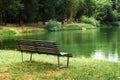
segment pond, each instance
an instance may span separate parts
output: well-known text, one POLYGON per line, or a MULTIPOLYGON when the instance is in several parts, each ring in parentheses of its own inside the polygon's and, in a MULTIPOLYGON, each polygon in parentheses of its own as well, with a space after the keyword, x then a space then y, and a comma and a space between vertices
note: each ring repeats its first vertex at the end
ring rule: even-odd
MULTIPOLYGON (((119 35, 120 33, 120 29, 118 28, 110 28, 108 29, 93 29, 81 31, 82 30, 77 30, 71 31, 73 30, 67 31, 50 32, 44 32, 31 34, 27 34, 21 37, 16 37, 19 38, 26 39, 49 40, 56 41, 59 46, 60 51, 66 51, 72 53, 74 57, 83 57, 101 59, 106 60, 118 62, 120 58, 120 39, 119 35)), ((13 38, 12 40, 11 38, 3 41, 0 41, 0 48, 3 49, 16 49, 15 43, 13 38)))

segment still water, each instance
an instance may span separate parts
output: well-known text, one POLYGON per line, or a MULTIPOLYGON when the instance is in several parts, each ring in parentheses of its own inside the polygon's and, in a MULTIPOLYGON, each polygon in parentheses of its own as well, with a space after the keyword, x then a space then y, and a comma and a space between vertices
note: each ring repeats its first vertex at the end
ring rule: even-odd
POLYGON ((49 40, 56 41, 58 43, 59 47, 60 50, 62 51, 66 51, 72 53, 74 57, 90 57, 94 58, 107 60, 111 61, 115 61, 115 62, 119 61, 120 57, 120 46, 119 48, 120 44, 120 36, 119 38, 120 33, 120 29, 116 28, 118 29, 109 28, 111 29, 95 29, 82 31, 78 30, 72 31, 64 31, 45 33, 38 34, 25 36, 25 38, 31 39, 29 38, 36 39, 49 40))
MULTIPOLYGON (((29 39, 48 40, 56 41, 59 46, 60 51, 66 51, 72 53, 74 57, 89 57, 99 59, 107 60, 111 61, 115 61, 116 62, 120 60, 120 36, 119 38, 120 33, 120 29, 118 28, 111 28, 107 29, 95 29, 80 31, 82 30, 77 30, 71 31, 73 30, 67 31, 51 32, 46 32, 36 33, 31 35, 27 34, 24 36, 19 38, 29 39)), ((10 44, 1 44, 4 45, 12 45, 10 44)))

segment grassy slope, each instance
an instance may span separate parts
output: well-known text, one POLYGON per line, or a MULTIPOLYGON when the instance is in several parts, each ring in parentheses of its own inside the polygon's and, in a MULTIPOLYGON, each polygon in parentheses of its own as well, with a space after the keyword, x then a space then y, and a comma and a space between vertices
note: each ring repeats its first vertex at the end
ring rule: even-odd
MULTIPOLYGON (((118 63, 109 62, 105 61, 98 60, 86 58, 76 58, 74 57, 70 59, 70 66, 69 68, 65 68, 61 69, 60 70, 56 69, 57 65, 57 57, 48 55, 39 55, 37 54, 33 55, 33 61, 32 63, 28 62, 29 58, 29 54, 25 54, 24 57, 24 61, 25 62, 21 63, 21 56, 20 52, 11 50, 0 50, 0 55, 1 53, 0 60, 0 80, 35 80, 119 80, 120 78, 120 64, 118 63)), ((62 64, 65 65, 66 59, 67 58, 61 58, 62 64)))
MULTIPOLYGON (((27 25, 19 26, 15 24, 9 24, 6 26, 2 26, 2 28, 0 28, 0 32, 4 30, 12 30, 19 34, 21 32, 28 31, 32 31, 30 30, 35 31, 37 31, 35 30, 40 31, 44 31, 44 28, 42 28, 46 25, 36 24, 31 24, 27 25)), ((78 23, 73 23, 69 24, 64 24, 63 26, 63 30, 79 30, 86 29, 84 30, 89 29, 93 29, 97 28, 97 27, 90 25, 92 24, 78 23)))
POLYGON ((79 23, 72 23, 70 24, 66 24, 64 25, 64 29, 69 29, 67 30, 72 29, 74 30, 75 29, 81 29, 79 30, 86 29, 93 29, 97 28, 97 27, 90 25, 92 24, 79 23))

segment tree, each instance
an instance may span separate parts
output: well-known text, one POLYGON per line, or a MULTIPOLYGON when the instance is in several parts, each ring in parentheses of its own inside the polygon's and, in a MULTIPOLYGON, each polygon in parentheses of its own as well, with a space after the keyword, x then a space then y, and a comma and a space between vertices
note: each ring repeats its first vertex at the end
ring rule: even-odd
POLYGON ((84 0, 84 4, 83 2, 84 6, 84 14, 90 17, 91 16, 94 14, 95 5, 95 1, 93 0, 84 0))
POLYGON ((22 0, 22 2, 24 6, 24 8, 21 14, 21 16, 24 16, 23 20, 26 22, 31 23, 31 22, 35 22, 37 17, 39 7, 38 0, 22 0))
POLYGON ((13 18, 14 18, 19 14, 19 10, 23 8, 23 5, 19 2, 22 0, 0 0, 0 5, 1 5, 0 9, 1 13, 0 11, 1 19, 1 21, 6 24, 7 22, 8 19, 9 21, 8 17, 11 16, 13 18))
POLYGON ((120 0, 116 0, 116 8, 119 13, 120 13, 120 0))
POLYGON ((60 0, 51 0, 53 1, 49 0, 39 0, 39 17, 41 21, 42 19, 44 25, 45 23, 45 22, 51 19, 56 19, 56 5, 57 7, 60 0))
POLYGON ((112 1, 110 0, 94 0, 95 4, 95 8, 93 12, 94 14, 92 16, 97 19, 101 21, 110 20, 107 18, 110 18, 110 16, 112 12, 111 13, 112 9, 112 1))
POLYGON ((70 19, 72 22, 75 17, 78 11, 79 7, 80 0, 71 0, 69 10, 70 8, 70 19))
POLYGON ((68 23, 68 19, 70 15, 69 13, 70 11, 69 7, 70 5, 70 0, 59 0, 59 2, 57 2, 56 9, 56 16, 57 20, 61 21, 62 23, 63 24, 64 24, 64 20, 67 20, 68 23))

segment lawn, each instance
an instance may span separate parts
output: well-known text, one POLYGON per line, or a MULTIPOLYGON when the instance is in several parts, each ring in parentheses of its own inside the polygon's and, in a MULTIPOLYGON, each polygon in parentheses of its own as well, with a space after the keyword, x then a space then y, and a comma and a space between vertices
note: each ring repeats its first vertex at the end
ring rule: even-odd
MULTIPOLYGON (((99 60, 88 58, 83 58, 85 57, 78 58, 76 57, 70 58, 70 64, 69 68, 57 69, 57 58, 56 56, 46 55, 42 55, 34 54, 33 57, 33 61, 31 62, 29 62, 29 54, 24 54, 24 61, 22 64, 21 59, 21 55, 19 51, 13 50, 0 50, 0 80, 120 80, 120 63, 104 61, 103 60, 99 60)), ((66 60, 66 58, 61 58, 62 64, 64 67, 66 60)))

